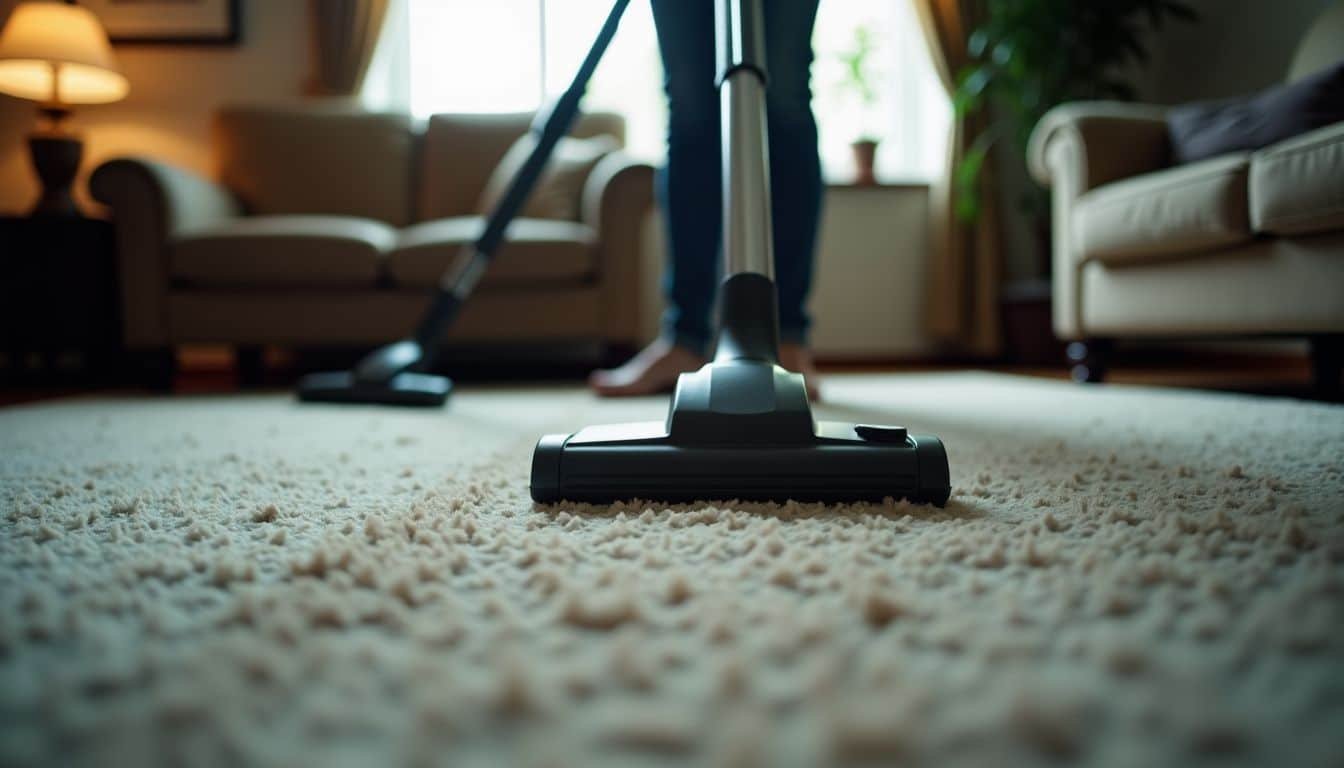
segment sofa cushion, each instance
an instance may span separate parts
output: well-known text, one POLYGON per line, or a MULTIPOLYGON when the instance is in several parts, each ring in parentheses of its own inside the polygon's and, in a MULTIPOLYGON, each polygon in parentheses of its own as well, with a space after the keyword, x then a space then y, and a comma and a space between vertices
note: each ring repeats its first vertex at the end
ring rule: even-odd
MULTIPOLYGON (((534 115, 528 113, 513 114, 437 114, 430 117, 425 129, 419 172, 420 192, 416 211, 417 221, 471 215, 477 212, 477 204, 491 175, 511 146, 528 131, 534 115)), ((619 115, 601 112, 584 114, 577 119, 571 133, 573 137, 584 138, 607 134, 624 144, 624 119, 619 115)))
POLYGON ((1162 170, 1103 185, 1081 196, 1072 213, 1077 245, 1083 257, 1109 264, 1141 263, 1210 250, 1251 239, 1247 208, 1247 182, 1249 155, 1237 154, 1162 170))
POLYGON ((384 254, 396 244, 397 230, 379 221, 350 217, 291 215, 240 217, 217 226, 196 230, 175 239, 170 245, 170 270, 174 279, 191 284, 214 287, 294 287, 373 286, 378 283, 384 254))
POLYGON ((1281 235, 1298 235, 1344 229, 1344 121, 1265 148, 1252 156, 1249 181, 1250 221, 1256 232, 1281 235))
POLYGON ((408 115, 373 113, 346 108, 313 106, 234 108, 222 110, 215 120, 215 141, 220 180, 238 196, 250 213, 344 215, 376 219, 397 226, 409 223, 411 214, 413 136, 408 115))
MULTIPOLYGON (((603 135, 587 139, 566 137, 559 140, 518 216, 530 218, 569 221, 578 221, 581 213, 581 202, 584 185, 595 166, 606 156, 620 147, 614 136, 603 135)), ((514 143, 497 166, 487 183, 476 212, 486 216, 495 208, 535 149, 537 141, 528 133, 514 143)))
MULTIPOLYGON (((507 240, 500 248, 482 280, 482 285, 514 284, 585 278, 594 271, 596 233, 590 228, 579 223, 516 218, 509 227, 507 240)), ((394 283, 404 286, 427 287, 438 285, 444 273, 455 264, 464 246, 471 245, 480 234, 485 222, 484 217, 470 216, 436 220, 414 225, 402 231, 395 247, 388 256, 387 269, 394 283)))

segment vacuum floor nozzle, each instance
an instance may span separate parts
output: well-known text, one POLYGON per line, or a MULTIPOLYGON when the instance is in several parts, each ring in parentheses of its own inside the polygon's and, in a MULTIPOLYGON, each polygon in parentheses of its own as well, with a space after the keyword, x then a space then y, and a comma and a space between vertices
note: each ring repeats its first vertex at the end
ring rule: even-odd
MULTIPOLYGON (((802 377, 763 359, 732 356, 739 347, 730 333, 719 340, 724 356, 694 372, 680 376, 666 422, 645 422, 589 427, 572 435, 544 435, 535 447, 531 475, 531 495, 537 502, 573 501, 599 503, 627 499, 678 501, 722 500, 877 501, 890 497, 943 506, 950 494, 948 461, 942 441, 933 436, 909 435, 904 427, 813 420, 802 377)), ((743 287, 724 284, 730 296, 743 287)), ((771 286, 759 277, 759 291, 771 286)))
POLYGON ((446 377, 412 372, 397 373, 384 381, 361 380, 353 371, 312 373, 301 378, 297 388, 297 395, 300 401, 352 404, 371 404, 432 407, 443 405, 452 388, 452 381, 446 377))
POLYGON ((548 435, 541 438, 534 453, 531 478, 531 496, 538 502, 566 501, 604 503, 624 499, 676 501, 718 500, 803 501, 880 501, 888 497, 943 506, 951 493, 946 449, 937 437, 909 435, 901 428, 822 421, 810 441, 771 443, 682 444, 659 421, 591 427, 571 435, 548 435))

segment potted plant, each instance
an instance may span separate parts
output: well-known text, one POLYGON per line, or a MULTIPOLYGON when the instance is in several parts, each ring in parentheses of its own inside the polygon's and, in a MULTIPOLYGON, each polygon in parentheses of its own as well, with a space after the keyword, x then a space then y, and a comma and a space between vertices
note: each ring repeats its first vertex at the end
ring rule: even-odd
MULTIPOLYGON (((959 117, 983 113, 982 128, 953 173, 957 217, 965 221, 975 220, 981 208, 979 176, 993 143, 1007 137, 1015 154, 1009 161, 1023 164, 1030 132, 1050 108, 1068 101, 1098 99, 1132 100, 1136 93, 1125 77, 1127 69, 1147 61, 1146 39, 1168 19, 1193 22, 1198 16, 1186 3, 1179 0, 989 0, 982 23, 966 39, 970 63, 958 74, 954 105, 959 117)), ((1030 182, 1018 197, 1018 208, 1036 242, 1036 275, 1004 286, 999 299, 1006 347, 1011 357, 1021 362, 1052 363, 1061 357, 1062 348, 1051 330, 1050 238, 1048 191, 1030 182)))
MULTIPOLYGON (((965 220, 974 220, 980 208, 976 181, 993 142, 1007 136, 1020 156, 1024 156, 1031 130, 1048 110, 1067 101, 1098 99, 1134 100, 1134 89, 1124 76, 1125 68, 1147 61, 1146 38, 1169 18, 1189 22, 1199 17, 1183 0, 1107 0, 1103 2, 1080 2, 1076 0, 996 0, 988 3, 986 17, 968 36, 967 47, 972 62, 959 73, 953 104, 959 116, 987 111, 991 121, 965 154, 953 177, 958 191, 957 212, 965 220)), ((1045 191, 1036 186, 1022 203, 1026 213, 1041 222, 1049 212, 1045 191)))
POLYGON ((878 101, 876 82, 877 78, 871 67, 871 58, 874 48, 872 31, 865 24, 855 28, 851 46, 837 55, 843 73, 838 85, 841 92, 854 100, 860 113, 860 124, 865 126, 851 144, 855 165, 855 185, 870 186, 876 184, 875 169, 875 157, 880 140, 870 128, 872 121, 871 113, 878 101))

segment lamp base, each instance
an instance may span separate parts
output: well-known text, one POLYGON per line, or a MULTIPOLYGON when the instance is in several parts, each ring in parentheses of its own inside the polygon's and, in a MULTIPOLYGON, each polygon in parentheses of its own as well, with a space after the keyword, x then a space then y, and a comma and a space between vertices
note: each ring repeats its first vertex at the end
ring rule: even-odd
POLYGON ((72 195, 72 187, 82 161, 83 143, 78 137, 62 132, 35 132, 28 137, 31 162, 42 186, 41 196, 31 212, 31 216, 58 217, 77 217, 81 215, 72 195))

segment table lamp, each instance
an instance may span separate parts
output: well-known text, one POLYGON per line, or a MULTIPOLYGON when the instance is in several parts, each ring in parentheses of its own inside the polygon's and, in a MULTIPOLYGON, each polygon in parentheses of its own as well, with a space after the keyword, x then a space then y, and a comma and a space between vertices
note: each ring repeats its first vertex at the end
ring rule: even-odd
POLYGON ((71 105, 112 102, 123 98, 129 89, 126 78, 119 73, 107 35, 95 15, 83 7, 61 3, 29 2, 16 6, 0 35, 0 92, 40 102, 42 118, 28 140, 33 165, 42 185, 42 193, 32 215, 75 216, 79 214, 70 191, 82 158, 83 141, 64 126, 71 105))

